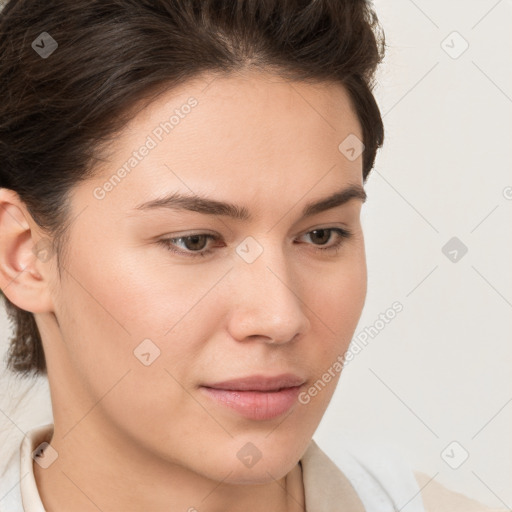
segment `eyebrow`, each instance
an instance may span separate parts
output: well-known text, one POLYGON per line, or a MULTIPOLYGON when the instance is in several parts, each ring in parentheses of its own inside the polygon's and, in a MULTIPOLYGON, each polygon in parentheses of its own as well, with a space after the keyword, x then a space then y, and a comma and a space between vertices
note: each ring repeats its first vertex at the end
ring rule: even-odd
MULTIPOLYGON (((167 196, 142 203, 134 208, 136 210, 148 211, 162 208, 176 210, 184 210, 196 212, 203 214, 227 216, 237 220, 249 221, 253 218, 246 207, 241 206, 231 203, 216 200, 195 195, 188 195, 176 192, 167 196)), ((302 217, 308 217, 345 204, 351 200, 358 199, 364 203, 367 199, 367 195, 363 187, 357 184, 352 184, 347 187, 334 193, 329 196, 310 203, 306 204, 302 211, 302 217)))

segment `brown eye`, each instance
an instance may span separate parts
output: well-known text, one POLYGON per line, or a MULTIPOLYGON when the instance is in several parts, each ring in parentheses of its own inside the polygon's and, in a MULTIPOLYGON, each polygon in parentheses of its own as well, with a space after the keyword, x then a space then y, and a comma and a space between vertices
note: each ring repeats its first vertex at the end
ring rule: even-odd
POLYGON ((177 238, 176 240, 180 240, 185 241, 183 244, 186 249, 192 251, 200 251, 204 249, 208 240, 209 236, 202 234, 197 235, 193 235, 184 237, 177 238))
POLYGON ((351 238, 352 234, 351 230, 340 228, 319 228, 311 231, 303 235, 308 237, 312 240, 314 248, 317 252, 328 254, 331 250, 335 255, 341 248, 344 241, 351 238), (337 239, 332 243, 328 245, 327 244, 332 237, 331 236, 333 233, 337 234, 337 239))
POLYGON ((326 244, 329 240, 331 236, 332 232, 332 230, 328 229, 320 229, 309 232, 314 235, 310 237, 314 241, 316 237, 317 244, 323 245, 326 244))
POLYGON ((176 254, 190 257, 201 256, 205 256, 213 251, 213 249, 207 248, 208 240, 219 240, 218 237, 208 234, 194 234, 185 236, 162 239, 157 242, 163 246, 168 250, 176 254))

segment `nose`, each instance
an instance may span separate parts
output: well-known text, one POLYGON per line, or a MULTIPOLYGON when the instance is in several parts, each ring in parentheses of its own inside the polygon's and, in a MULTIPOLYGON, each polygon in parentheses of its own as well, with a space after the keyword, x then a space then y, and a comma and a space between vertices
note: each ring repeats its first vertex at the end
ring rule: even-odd
POLYGON ((235 269, 231 273, 232 284, 234 291, 231 297, 231 313, 229 317, 228 329, 232 337, 239 341, 258 339, 268 344, 284 344, 292 341, 307 332, 311 322, 306 314, 308 310, 307 305, 301 296, 297 284, 304 281, 298 278, 282 250, 268 245, 254 262, 248 263, 241 259, 237 260, 235 269))

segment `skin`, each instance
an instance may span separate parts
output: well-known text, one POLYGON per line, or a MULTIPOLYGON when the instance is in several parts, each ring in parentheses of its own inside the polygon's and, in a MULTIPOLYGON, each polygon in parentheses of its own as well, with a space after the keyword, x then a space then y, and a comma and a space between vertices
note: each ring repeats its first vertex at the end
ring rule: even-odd
POLYGON ((362 156, 350 161, 337 147, 351 133, 362 139, 361 127, 342 85, 296 83, 255 71, 226 76, 204 76, 160 96, 157 101, 140 111, 115 141, 109 161, 98 167, 96 176, 76 186, 72 192, 72 220, 67 257, 59 275, 55 256, 46 261, 34 257, 33 249, 45 236, 14 192, 0 189, 0 285, 9 299, 23 309, 34 312, 46 354, 55 428, 51 444, 59 456, 46 470, 34 463, 35 479, 47 511, 139 511, 196 510, 204 512, 305 510, 300 460, 325 411, 339 379, 339 373, 307 404, 295 403, 290 411, 272 420, 249 420, 201 393, 199 385, 256 374, 273 375, 289 372, 305 377, 307 390, 347 350, 365 303, 367 279, 364 240, 360 220, 362 201, 354 198, 343 205, 303 219, 302 207, 351 184, 362 184, 362 156), (243 205, 254 218, 248 221, 177 210, 136 211, 136 205, 176 190, 243 205), (193 95, 199 104, 102 200, 93 195, 144 141, 149 133, 193 95), (205 246, 213 251, 203 258, 170 253, 158 240, 192 233, 214 234, 220 239, 197 243, 175 242, 175 249, 190 253, 205 246), (160 355, 147 367, 133 354, 138 345, 148 337, 160 350, 160 355), (248 263, 234 250, 250 235, 264 250, 254 262, 248 263), (353 237, 343 240, 339 252, 318 250, 340 240, 335 232, 314 236, 313 229, 350 228, 353 237), (249 469, 236 455, 250 441, 261 453, 261 459, 249 469))

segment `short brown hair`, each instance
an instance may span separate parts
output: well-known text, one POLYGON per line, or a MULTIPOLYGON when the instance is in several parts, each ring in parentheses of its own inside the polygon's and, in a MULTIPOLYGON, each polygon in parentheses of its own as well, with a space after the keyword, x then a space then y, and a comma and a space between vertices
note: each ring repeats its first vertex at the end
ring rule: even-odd
MULTIPOLYGON (((0 106, 0 187, 11 189, 17 193, 36 222, 51 238, 58 262, 65 245, 69 209, 68 194, 75 184, 92 176, 95 164, 101 159, 100 152, 133 115, 130 107, 143 99, 156 98, 159 92, 184 83, 204 72, 226 73, 247 68, 273 72, 291 80, 336 82, 345 86, 362 128, 364 148, 363 157, 363 178, 364 182, 373 166, 377 149, 383 145, 384 130, 380 112, 373 95, 376 68, 385 55, 385 38, 370 0, 72 0, 8 0, 0 14, 0 83, 3 90, 0 106), (48 33, 57 42, 58 48, 45 59, 32 46, 48 33)), ((18 308, 4 296, 7 311, 14 328, 6 362, 9 369, 16 372, 46 374, 46 364, 40 336, 33 313, 18 308)))

